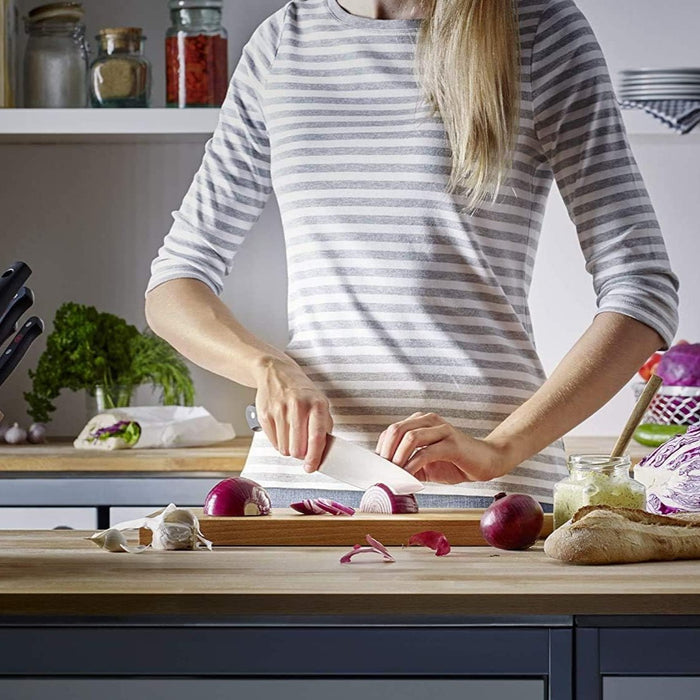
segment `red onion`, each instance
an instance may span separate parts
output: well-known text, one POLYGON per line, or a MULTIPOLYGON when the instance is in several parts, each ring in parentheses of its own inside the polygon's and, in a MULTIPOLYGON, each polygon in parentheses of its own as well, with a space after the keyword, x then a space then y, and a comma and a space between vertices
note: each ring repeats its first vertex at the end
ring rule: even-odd
POLYGON ((328 513, 317 504, 315 499, 306 499, 300 502, 290 504, 290 508, 304 515, 324 515, 328 513))
POLYGON ((361 500, 359 508, 361 512, 365 512, 385 514, 405 514, 418 512, 418 505, 414 494, 404 495, 397 495, 387 486, 383 484, 376 484, 365 491, 361 500))
POLYGON ((345 515, 349 516, 354 515, 355 509, 349 506, 347 506, 338 502, 322 498, 314 500, 315 505, 331 515, 345 515))
POLYGON ((532 497, 524 494, 511 494, 499 493, 494 497, 494 501, 486 510, 482 516, 480 523, 481 534, 488 543, 497 548, 509 550, 520 550, 529 548, 537 539, 542 531, 544 516, 541 505, 532 497))
POLYGON ((353 557, 358 554, 371 553, 380 554, 385 562, 395 562, 394 558, 389 552, 384 545, 368 534, 365 538, 369 544, 368 546, 362 546, 356 543, 351 550, 341 557, 340 563, 350 563, 353 557))
POLYGON ((449 553, 451 549, 449 542, 444 534, 438 531, 424 531, 412 535, 409 539, 408 545, 413 546, 417 545, 421 546, 425 546, 435 551, 435 556, 443 556, 449 553))
POLYGON ((223 480, 216 484, 206 496, 203 512, 207 515, 214 516, 248 516, 269 515, 271 508, 270 498, 266 491, 257 483, 252 480, 242 477, 232 477, 223 480))

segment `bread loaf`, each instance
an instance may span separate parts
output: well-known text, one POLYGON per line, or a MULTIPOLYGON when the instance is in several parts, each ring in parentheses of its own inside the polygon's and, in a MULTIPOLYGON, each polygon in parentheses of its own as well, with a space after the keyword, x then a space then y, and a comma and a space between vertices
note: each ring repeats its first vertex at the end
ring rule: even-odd
POLYGON ((577 511, 571 520, 553 532, 545 541, 544 551, 549 556, 566 562, 584 564, 606 564, 700 558, 700 513, 669 516, 654 515, 641 510, 606 506, 585 506, 577 511))

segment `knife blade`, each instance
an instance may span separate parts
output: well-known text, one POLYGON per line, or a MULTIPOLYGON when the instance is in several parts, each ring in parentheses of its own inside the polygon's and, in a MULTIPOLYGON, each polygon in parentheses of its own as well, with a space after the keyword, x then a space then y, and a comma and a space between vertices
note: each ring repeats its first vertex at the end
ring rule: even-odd
POLYGON ((30 267, 25 263, 21 261, 15 261, 0 277, 0 314, 4 314, 12 299, 32 273, 30 267))
POLYGON ((34 297, 32 291, 27 287, 22 287, 12 300, 10 306, 5 313, 0 319, 0 348, 17 329, 17 322, 20 318, 32 305, 34 301, 34 297))
MULTIPOLYGON (((339 437, 329 434, 321 461, 319 472, 340 481, 364 490, 378 483, 383 483, 398 495, 405 495, 415 493, 423 489, 425 485, 399 466, 371 451, 339 437)), ((250 428, 256 432, 261 430, 255 406, 249 405, 246 409, 246 419, 250 428)))
POLYGON ((14 337, 4 352, 0 356, 0 385, 4 383, 20 361, 33 341, 42 334, 44 327, 43 321, 37 317, 35 316, 29 318, 14 337))

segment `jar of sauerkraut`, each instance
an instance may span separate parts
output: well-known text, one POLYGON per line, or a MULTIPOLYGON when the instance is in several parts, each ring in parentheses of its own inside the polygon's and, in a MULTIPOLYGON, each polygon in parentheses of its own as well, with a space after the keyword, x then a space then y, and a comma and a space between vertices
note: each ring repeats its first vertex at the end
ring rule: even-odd
POLYGON ((568 459, 569 476, 557 483, 554 488, 554 527, 557 528, 570 519, 579 508, 589 505, 605 505, 641 509, 645 509, 646 499, 645 486, 630 476, 630 458, 626 456, 613 458, 605 455, 571 455, 568 459))

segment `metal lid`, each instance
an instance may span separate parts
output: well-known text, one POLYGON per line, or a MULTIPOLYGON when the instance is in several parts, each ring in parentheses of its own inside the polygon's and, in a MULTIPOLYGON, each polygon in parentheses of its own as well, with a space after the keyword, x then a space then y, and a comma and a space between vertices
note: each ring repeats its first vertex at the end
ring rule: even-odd
POLYGON ((117 27, 115 28, 104 28, 99 31, 96 37, 101 46, 114 50, 135 50, 139 48, 142 41, 147 38, 143 35, 143 30, 139 27, 117 27))
POLYGON ((51 20, 56 21, 68 21, 79 22, 83 19, 84 11, 82 4, 73 2, 57 2, 39 6, 34 8, 29 12, 27 17, 30 22, 39 22, 51 20))

